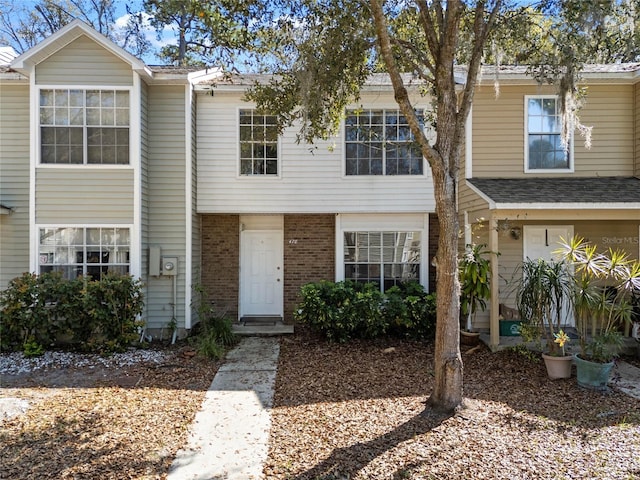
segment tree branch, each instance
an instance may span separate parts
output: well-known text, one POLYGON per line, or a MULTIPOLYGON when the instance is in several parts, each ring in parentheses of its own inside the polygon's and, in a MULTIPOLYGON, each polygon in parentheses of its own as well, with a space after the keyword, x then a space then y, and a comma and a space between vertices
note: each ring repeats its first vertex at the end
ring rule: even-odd
POLYGON ((433 170, 442 170, 443 163, 442 158, 439 153, 430 145, 421 127, 415 111, 410 101, 393 53, 391 41, 381 2, 383 0, 371 0, 370 3, 375 25, 376 32, 379 40, 380 52, 389 73, 393 87, 396 100, 409 125, 411 130, 419 144, 423 153, 433 170))

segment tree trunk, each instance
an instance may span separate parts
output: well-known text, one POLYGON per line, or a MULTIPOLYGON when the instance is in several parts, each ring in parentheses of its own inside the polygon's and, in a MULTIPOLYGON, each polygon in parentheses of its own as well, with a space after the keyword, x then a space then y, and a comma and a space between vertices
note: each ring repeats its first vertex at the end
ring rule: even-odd
POLYGON ((436 258, 437 300, 437 316, 434 363, 435 367, 435 379, 433 391, 428 401, 428 405, 437 411, 452 412, 462 403, 463 387, 463 366, 460 351, 460 324, 459 319, 460 297, 460 286, 458 278, 458 245, 459 223, 456 207, 455 190, 455 182, 444 170, 434 171, 434 185, 436 200, 436 208, 440 229, 436 258))

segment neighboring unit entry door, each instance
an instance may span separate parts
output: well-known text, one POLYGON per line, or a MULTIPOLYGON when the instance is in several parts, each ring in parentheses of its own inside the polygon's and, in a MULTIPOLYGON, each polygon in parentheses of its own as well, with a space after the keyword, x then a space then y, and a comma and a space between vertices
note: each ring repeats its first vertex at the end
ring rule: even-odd
MULTIPOLYGON (((559 257, 553 252, 561 248, 560 243, 562 238, 568 242, 573 235, 573 226, 529 226, 525 225, 523 229, 524 243, 523 242, 524 259, 543 259, 548 261, 559 257)), ((575 321, 568 306, 563 313, 564 320, 563 324, 570 326, 575 326, 575 321)))
POLYGON ((245 230, 241 234, 240 311, 240 316, 283 316, 283 231, 259 230, 245 230))

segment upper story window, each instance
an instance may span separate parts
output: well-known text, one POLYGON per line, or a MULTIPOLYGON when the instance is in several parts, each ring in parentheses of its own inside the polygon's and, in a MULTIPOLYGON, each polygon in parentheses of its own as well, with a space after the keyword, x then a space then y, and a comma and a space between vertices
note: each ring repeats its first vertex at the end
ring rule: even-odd
MULTIPOLYGON (((416 142, 405 117, 397 110, 353 110, 347 112, 345 124, 345 141, 346 175, 421 175, 423 171, 423 158, 420 148, 416 142)), ((418 116, 422 118, 422 111, 418 111, 418 116)))
POLYGON ((40 90, 39 107, 41 164, 98 164, 125 165, 129 164, 129 92, 120 90, 44 89, 40 90))
POLYGON ((259 175, 278 176, 278 130, 275 116, 260 114, 253 110, 243 109, 240 113, 240 175, 259 175))
POLYGON ((560 99, 555 96, 526 97, 526 129, 527 135, 526 158, 526 171, 555 170, 567 170, 571 169, 569 150, 561 143, 561 122, 560 99))

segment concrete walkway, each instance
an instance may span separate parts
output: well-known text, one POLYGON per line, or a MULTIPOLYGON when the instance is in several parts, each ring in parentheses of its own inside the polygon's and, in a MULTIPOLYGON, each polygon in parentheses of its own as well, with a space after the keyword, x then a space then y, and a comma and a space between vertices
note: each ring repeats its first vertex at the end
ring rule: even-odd
POLYGON ((609 385, 636 399, 640 399, 640 369, 628 363, 622 361, 618 361, 615 366, 611 380, 610 380, 609 385))
POLYGON ((212 480, 216 479, 241 480, 262 479, 263 462, 267 459, 270 424, 270 410, 272 406, 279 350, 278 338, 248 337, 241 340, 239 345, 228 353, 225 362, 218 371, 207 393, 201 409, 197 414, 191 429, 187 445, 178 452, 168 475, 168 480, 212 480))

